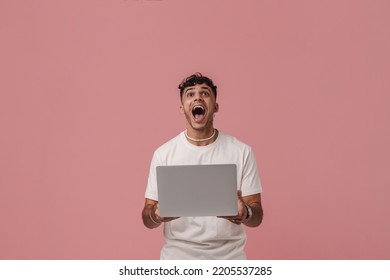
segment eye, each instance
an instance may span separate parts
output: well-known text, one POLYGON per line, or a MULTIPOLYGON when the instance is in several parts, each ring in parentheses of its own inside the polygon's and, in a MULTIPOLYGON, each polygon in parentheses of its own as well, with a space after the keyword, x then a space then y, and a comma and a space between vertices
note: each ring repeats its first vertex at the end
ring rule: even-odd
POLYGON ((201 95, 205 96, 209 96, 211 94, 209 92, 205 91, 201 93, 203 94, 201 95))
POLYGON ((192 92, 188 92, 187 95, 187 97, 193 97, 194 95, 194 93, 192 92))

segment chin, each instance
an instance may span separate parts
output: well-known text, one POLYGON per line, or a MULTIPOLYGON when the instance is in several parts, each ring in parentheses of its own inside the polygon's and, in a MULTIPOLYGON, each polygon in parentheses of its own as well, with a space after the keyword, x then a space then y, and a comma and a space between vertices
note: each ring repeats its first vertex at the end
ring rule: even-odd
POLYGON ((191 128, 195 130, 200 131, 204 130, 208 128, 208 125, 207 124, 193 123, 191 124, 191 128))

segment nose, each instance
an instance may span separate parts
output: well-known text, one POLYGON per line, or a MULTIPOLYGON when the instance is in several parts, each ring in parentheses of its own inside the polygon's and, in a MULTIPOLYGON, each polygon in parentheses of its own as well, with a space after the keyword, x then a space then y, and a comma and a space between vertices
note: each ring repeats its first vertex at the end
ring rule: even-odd
POLYGON ((198 92, 195 97, 195 101, 202 101, 203 100, 202 95, 202 94, 198 92))

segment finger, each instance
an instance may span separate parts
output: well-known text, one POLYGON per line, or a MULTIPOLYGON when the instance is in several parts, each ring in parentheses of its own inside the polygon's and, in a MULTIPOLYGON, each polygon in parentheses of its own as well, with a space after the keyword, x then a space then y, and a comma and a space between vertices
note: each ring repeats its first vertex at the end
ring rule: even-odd
POLYGON ((158 219, 162 222, 164 222, 165 217, 161 217, 160 214, 158 206, 159 206, 157 202, 156 207, 155 214, 158 219))
POLYGON ((180 218, 178 217, 163 217, 159 219, 161 220, 159 221, 163 222, 167 222, 180 218))
POLYGON ((217 216, 217 218, 222 218, 230 220, 235 218, 239 218, 238 214, 237 216, 217 216))
POLYGON ((242 198, 242 191, 240 190, 238 190, 237 193, 239 200, 243 199, 242 198))
POLYGON ((230 222, 231 222, 238 225, 242 223, 242 221, 239 217, 239 219, 231 219, 230 222))
POLYGON ((241 218, 246 217, 247 213, 247 209, 244 203, 240 203, 238 207, 238 212, 239 212, 238 214, 241 218))
POLYGON ((243 219, 241 218, 243 217, 237 216, 217 216, 218 218, 222 218, 227 220, 233 223, 238 225, 241 224, 243 219))

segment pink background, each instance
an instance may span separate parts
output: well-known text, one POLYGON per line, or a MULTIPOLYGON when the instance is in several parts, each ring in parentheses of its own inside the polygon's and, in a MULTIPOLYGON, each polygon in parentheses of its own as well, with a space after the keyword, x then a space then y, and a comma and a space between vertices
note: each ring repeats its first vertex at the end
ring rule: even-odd
POLYGON ((389 1, 333 0, 329 1, 169 0, 156 1, 128 0, 18 1, 2 0, 0 7, 0 259, 157 259, 163 242, 162 229, 148 230, 142 225, 141 214, 150 160, 154 149, 184 129, 184 118, 179 112, 178 83, 196 70, 213 78, 219 88, 220 111, 217 115, 216 127, 247 142, 255 150, 264 188, 263 199, 265 218, 261 228, 248 229, 247 256, 252 259, 390 259, 390 211, 389 201, 390 193, 390 109, 390 32, 389 1))

